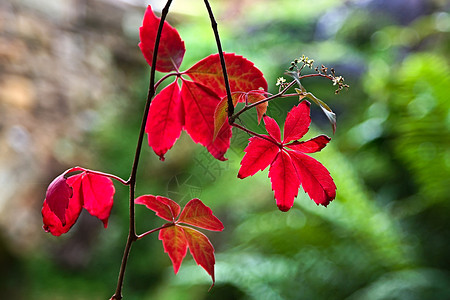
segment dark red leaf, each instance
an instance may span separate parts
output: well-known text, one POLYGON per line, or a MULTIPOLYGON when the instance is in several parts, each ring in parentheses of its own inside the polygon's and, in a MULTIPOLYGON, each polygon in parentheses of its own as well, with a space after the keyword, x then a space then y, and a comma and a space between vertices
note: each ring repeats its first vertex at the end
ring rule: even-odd
POLYGON ((149 145, 162 160, 164 160, 164 155, 173 145, 180 135, 184 122, 184 109, 180 95, 180 90, 176 81, 162 90, 153 100, 150 107, 145 132, 148 133, 148 139, 149 145))
MULTIPOLYGON (((267 83, 261 71, 254 66, 254 64, 245 58, 232 53, 224 53, 225 60, 231 92, 245 92, 262 89, 267 92, 267 83)), ((221 98, 226 96, 226 91, 223 77, 222 68, 220 62, 219 54, 213 54, 203 59, 186 71, 186 74, 190 76, 195 82, 203 84, 213 90, 221 98)))
POLYGON ((158 216, 170 222, 174 222, 176 217, 179 215, 181 209, 179 205, 174 201, 168 198, 160 196, 147 195, 143 195, 135 199, 135 203, 145 205, 149 209, 155 212, 157 216, 158 216))
POLYGON ((162 229, 159 234, 159 239, 162 241, 165 252, 168 254, 172 262, 175 274, 177 273, 181 265, 182 261, 186 255, 188 245, 183 228, 180 226, 174 226, 167 227, 162 229))
MULTIPOLYGON (((171 26, 166 21, 164 24, 160 41, 156 66, 156 71, 165 72, 177 71, 179 68, 183 59, 185 51, 185 45, 176 29, 171 26)), ((140 27, 140 41, 139 46, 148 64, 151 65, 152 63, 155 43, 157 32, 159 26, 160 18, 156 17, 153 12, 150 5, 149 5, 144 15, 143 26, 140 27)))
POLYGON ((201 200, 197 199, 191 199, 186 205, 180 215, 178 222, 198 227, 209 230, 218 231, 222 231, 224 227, 222 223, 218 218, 214 216, 211 209, 204 204, 201 200))
POLYGON ((203 267, 211 277, 214 285, 215 280, 214 269, 215 261, 214 252, 214 248, 207 237, 199 231, 183 226, 184 231, 186 239, 188 243, 190 252, 197 264, 203 267))
POLYGON ((268 165, 272 163, 280 149, 276 144, 261 138, 257 137, 253 137, 249 139, 249 144, 244 150, 246 153, 243 158, 241 162, 241 166, 238 175, 238 177, 242 179, 248 176, 254 175, 257 171, 265 169, 268 165))
POLYGON ((47 201, 44 201, 42 211, 43 221, 44 225, 43 227, 45 231, 50 233, 55 236, 59 236, 64 233, 68 232, 75 223, 79 216, 81 212, 83 203, 82 202, 82 196, 80 195, 81 189, 81 174, 67 178, 66 182, 71 188, 72 192, 72 196, 69 200, 67 208, 64 213, 66 223, 63 225, 60 219, 50 209, 48 205, 47 201))
POLYGON ((311 121, 310 114, 310 103, 306 101, 302 101, 299 105, 293 107, 289 112, 287 116, 284 128, 284 138, 283 143, 287 143, 291 141, 296 140, 301 138, 308 132, 311 121))
POLYGON ((54 179, 50 184, 47 190, 46 195, 45 202, 50 210, 54 213, 56 217, 58 217, 64 227, 66 223, 65 213, 69 203, 69 201, 73 194, 72 188, 66 183, 65 172, 54 179))
POLYGON ((214 127, 214 114, 216 107, 220 101, 220 98, 211 90, 205 86, 191 81, 183 81, 183 85, 181 91, 181 95, 185 111, 185 129, 192 138, 194 142, 199 143, 208 148, 208 151, 216 158, 220 160, 226 160, 223 155, 229 147, 229 141, 231 137, 230 129, 222 127, 221 131, 213 143, 214 127))
POLYGON ((336 197, 336 187, 330 174, 326 168, 321 163, 309 156, 296 151, 289 151, 298 174, 302 187, 312 200, 321 205, 326 206, 336 197))
POLYGON ((215 139, 211 141, 211 143, 207 145, 207 149, 210 153, 212 155, 217 159, 223 161, 228 160, 224 156, 227 150, 229 149, 231 141, 232 131, 231 126, 227 123, 225 123, 220 130, 218 134, 215 139))
POLYGON ((275 197, 277 205, 280 210, 285 212, 289 210, 293 205, 294 199, 297 195, 300 184, 298 178, 297 173, 295 169, 290 156, 286 152, 280 151, 271 166, 269 170, 269 177, 271 178, 272 188, 274 192, 275 197))
POLYGON ((331 139, 327 136, 323 135, 321 135, 307 141, 303 141, 301 142, 295 141, 290 144, 288 144, 285 146, 290 148, 290 149, 304 153, 312 153, 320 151, 324 148, 331 139))

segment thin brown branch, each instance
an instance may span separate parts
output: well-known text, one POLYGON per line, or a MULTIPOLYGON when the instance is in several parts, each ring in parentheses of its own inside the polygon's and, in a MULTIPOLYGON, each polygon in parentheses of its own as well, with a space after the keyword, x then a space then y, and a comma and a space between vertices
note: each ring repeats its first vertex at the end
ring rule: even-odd
POLYGON ((122 293, 123 282, 127 263, 132 244, 137 240, 135 225, 135 203, 134 205, 135 193, 136 179, 139 162, 143 141, 145 130, 145 126, 147 122, 149 108, 152 100, 155 94, 155 78, 157 57, 160 40, 165 19, 169 11, 172 0, 168 0, 162 12, 154 47, 150 76, 149 88, 144 111, 142 120, 137 144, 133 163, 129 180, 129 231, 120 269, 115 293, 110 300, 120 300, 123 298, 122 293))
POLYGON ((210 5, 208 0, 204 0, 210 18, 211 24, 214 34, 217 46, 223 73, 225 86, 227 95, 228 113, 229 121, 231 125, 233 123, 231 117, 234 113, 234 107, 232 99, 231 91, 229 83, 228 75, 222 48, 216 20, 215 19, 210 5))

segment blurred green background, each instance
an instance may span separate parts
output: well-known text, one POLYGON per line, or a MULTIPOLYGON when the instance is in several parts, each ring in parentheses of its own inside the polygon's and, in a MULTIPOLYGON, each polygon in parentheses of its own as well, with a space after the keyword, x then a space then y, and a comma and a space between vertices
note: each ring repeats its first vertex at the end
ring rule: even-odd
MULTIPOLYGON (((316 206, 302 191, 289 213, 282 213, 276 208, 266 171, 244 180, 236 177, 248 136, 236 131, 225 162, 218 162, 184 133, 162 163, 148 147, 144 147, 136 194, 168 195, 182 205, 195 196, 201 198, 225 224, 223 233, 207 233, 216 248, 216 286, 209 292, 210 278, 187 254, 178 275, 174 275, 170 261, 156 234, 135 243, 132 249, 123 292, 127 299, 450 299, 450 179, 450 4, 444 0, 357 0, 351 1, 241 0, 225 1, 211 0, 216 14, 224 50, 245 56, 265 73, 271 92, 277 92, 275 83, 293 59, 303 54, 343 75, 351 88, 335 96, 332 83, 321 79, 304 80, 303 85, 328 104, 338 115, 337 130, 331 143, 320 153, 313 155, 329 169, 338 187, 336 199, 326 208, 316 206)), ((1 295, 6 299, 107 299, 113 294, 127 233, 127 189, 116 184, 115 202, 107 229, 102 229, 101 222, 84 212, 69 234, 56 238, 42 231, 40 210, 48 183, 65 169, 77 165, 112 173, 127 179, 130 170, 148 84, 149 70, 138 48, 138 31, 146 5, 151 4, 157 12, 166 1, 8 0, 0 3, 0 237, 1 295)), ((179 31, 187 49, 182 70, 217 50, 203 3, 199 1, 175 1, 168 19, 179 31)), ((162 225, 162 221, 144 207, 137 207, 138 233, 162 225)), ((308 135, 332 134, 328 121, 317 106, 312 106, 313 129, 308 135)), ((281 122, 298 98, 270 102, 268 114, 281 122)), ((250 112, 241 119, 245 125, 260 132, 254 112, 250 112)))

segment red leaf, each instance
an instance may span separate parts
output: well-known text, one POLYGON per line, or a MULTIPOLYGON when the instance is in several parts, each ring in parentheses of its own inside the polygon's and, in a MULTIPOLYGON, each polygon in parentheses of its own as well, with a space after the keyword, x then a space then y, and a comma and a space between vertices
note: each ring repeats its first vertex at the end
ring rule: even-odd
MULTIPOLYGON (((214 129, 213 140, 215 140, 220 130, 227 121, 228 119, 228 101, 227 97, 223 97, 219 102, 216 107, 214 113, 214 129)), ((238 101, 239 97, 235 94, 232 98, 234 107, 235 107, 238 101)))
POLYGON ((180 215, 178 222, 198 227, 209 230, 218 231, 222 231, 224 227, 222 223, 218 218, 214 216, 211 209, 204 204, 201 200, 197 199, 191 199, 186 205, 180 215))
POLYGON ((287 143, 291 141, 296 140, 301 138, 308 132, 311 121, 310 114, 310 103, 306 101, 302 101, 299 105, 293 107, 287 116, 284 128, 284 139, 283 143, 287 143))
POLYGON ((327 144, 327 143, 332 139, 327 136, 323 135, 321 135, 307 141, 303 141, 301 142, 295 141, 290 144, 288 144, 285 146, 290 148, 290 149, 304 153, 312 153, 321 151, 327 144))
POLYGON ((241 162, 241 166, 238 175, 238 177, 242 179, 246 177, 254 175, 257 171, 265 169, 268 165, 272 163, 280 149, 277 145, 271 142, 261 138, 257 137, 253 137, 249 139, 249 144, 244 150, 246 153, 243 158, 241 162))
POLYGON ((281 135, 280 128, 274 119, 271 118, 267 116, 264 116, 263 120, 267 131, 272 138, 278 142, 281 143, 281 135))
POLYGON ((66 183, 65 172, 54 179, 50 184, 47 190, 46 195, 45 202, 50 210, 54 213, 56 217, 58 217, 64 227, 66 223, 65 213, 69 203, 69 201, 73 194, 72 188, 66 183))
MULTIPOLYGON (((224 53, 225 60, 231 92, 245 92, 262 89, 267 92, 267 83, 261 71, 254 66, 254 64, 245 58, 232 53, 224 53)), ((220 60, 219 54, 213 54, 203 59, 186 71, 186 74, 190 76, 195 82, 203 84, 216 92, 220 98, 226 96, 226 92, 220 60)))
POLYGON ((223 125, 215 139, 211 141, 211 143, 207 145, 207 149, 210 153, 212 155, 217 159, 223 161, 228 160, 224 156, 227 150, 229 149, 231 141, 232 131, 231 126, 227 123, 223 125))
POLYGON ((107 227, 108 220, 113 203, 113 196, 115 192, 115 189, 111 179, 107 177, 87 172, 82 178, 81 184, 84 207, 91 215, 95 216, 100 219, 103 223, 105 228, 107 227))
POLYGON ((313 201, 326 207, 336 196, 336 187, 330 174, 326 168, 321 163, 309 156, 296 151, 289 151, 295 166, 302 186, 305 191, 313 201))
POLYGON ((74 225, 80 214, 82 209, 82 196, 80 195, 81 189, 81 174, 67 178, 66 182, 71 188, 72 192, 72 196, 69 200, 67 207, 64 213, 65 221, 66 221, 64 225, 63 224, 56 214, 51 211, 48 204, 48 201, 44 201, 42 211, 43 221, 44 225, 43 227, 45 231, 50 233, 55 236, 59 236, 64 233, 68 232, 73 225, 74 225))
MULTIPOLYGON (((161 36, 158 52, 158 56, 156 66, 156 70, 162 72, 178 71, 184 56, 185 50, 185 45, 176 29, 171 26, 165 21, 164 24, 161 36)), ((151 6, 149 5, 144 15, 143 26, 140 27, 140 41, 139 46, 148 64, 152 64, 155 42, 158 28, 160 22, 160 18, 156 17, 152 11, 151 6)))
POLYGON ((180 135, 184 121, 184 109, 181 101, 180 90, 176 81, 162 90, 153 100, 150 107, 145 132, 148 133, 148 139, 149 145, 162 160, 164 160, 164 155, 173 145, 180 135))
POLYGON ((185 128, 189 135, 190 135, 194 142, 199 143, 208 148, 208 151, 216 158, 220 160, 225 160, 224 155, 229 147, 229 142, 231 138, 231 129, 222 127, 221 131, 223 130, 222 135, 219 131, 220 140, 218 141, 218 137, 213 143, 214 127, 214 114, 216 107, 220 101, 220 98, 211 90, 205 86, 191 81, 183 81, 183 85, 181 91, 181 95, 185 111, 185 128))
POLYGON ((207 237, 199 231, 183 226, 184 231, 187 242, 188 243, 190 252, 197 264, 203 267, 211 277, 214 285, 215 280, 214 269, 215 260, 214 253, 214 248, 207 237))
POLYGON ((180 206, 174 201, 168 198, 160 196, 147 195, 143 195, 135 199, 135 203, 145 205, 149 209, 155 212, 157 216, 158 216, 168 221, 174 222, 176 217, 180 214, 180 206))
POLYGON ((300 184, 291 158, 285 151, 280 151, 271 166, 269 170, 269 177, 271 178, 272 188, 274 192, 275 197, 277 205, 280 210, 285 212, 289 210, 293 205, 294 199, 297 195, 300 184))
POLYGON ((167 252, 172 262, 175 274, 177 273, 181 265, 182 261, 186 255, 188 245, 183 228, 180 226, 171 226, 161 229, 159 235, 159 239, 162 241, 165 252, 167 252))

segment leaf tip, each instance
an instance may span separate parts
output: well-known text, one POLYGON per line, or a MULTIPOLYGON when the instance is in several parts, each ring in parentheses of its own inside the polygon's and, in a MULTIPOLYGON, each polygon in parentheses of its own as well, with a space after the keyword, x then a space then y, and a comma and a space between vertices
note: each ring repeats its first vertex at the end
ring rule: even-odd
POLYGON ((284 205, 278 205, 279 210, 283 212, 285 212, 289 211, 291 207, 284 205))

